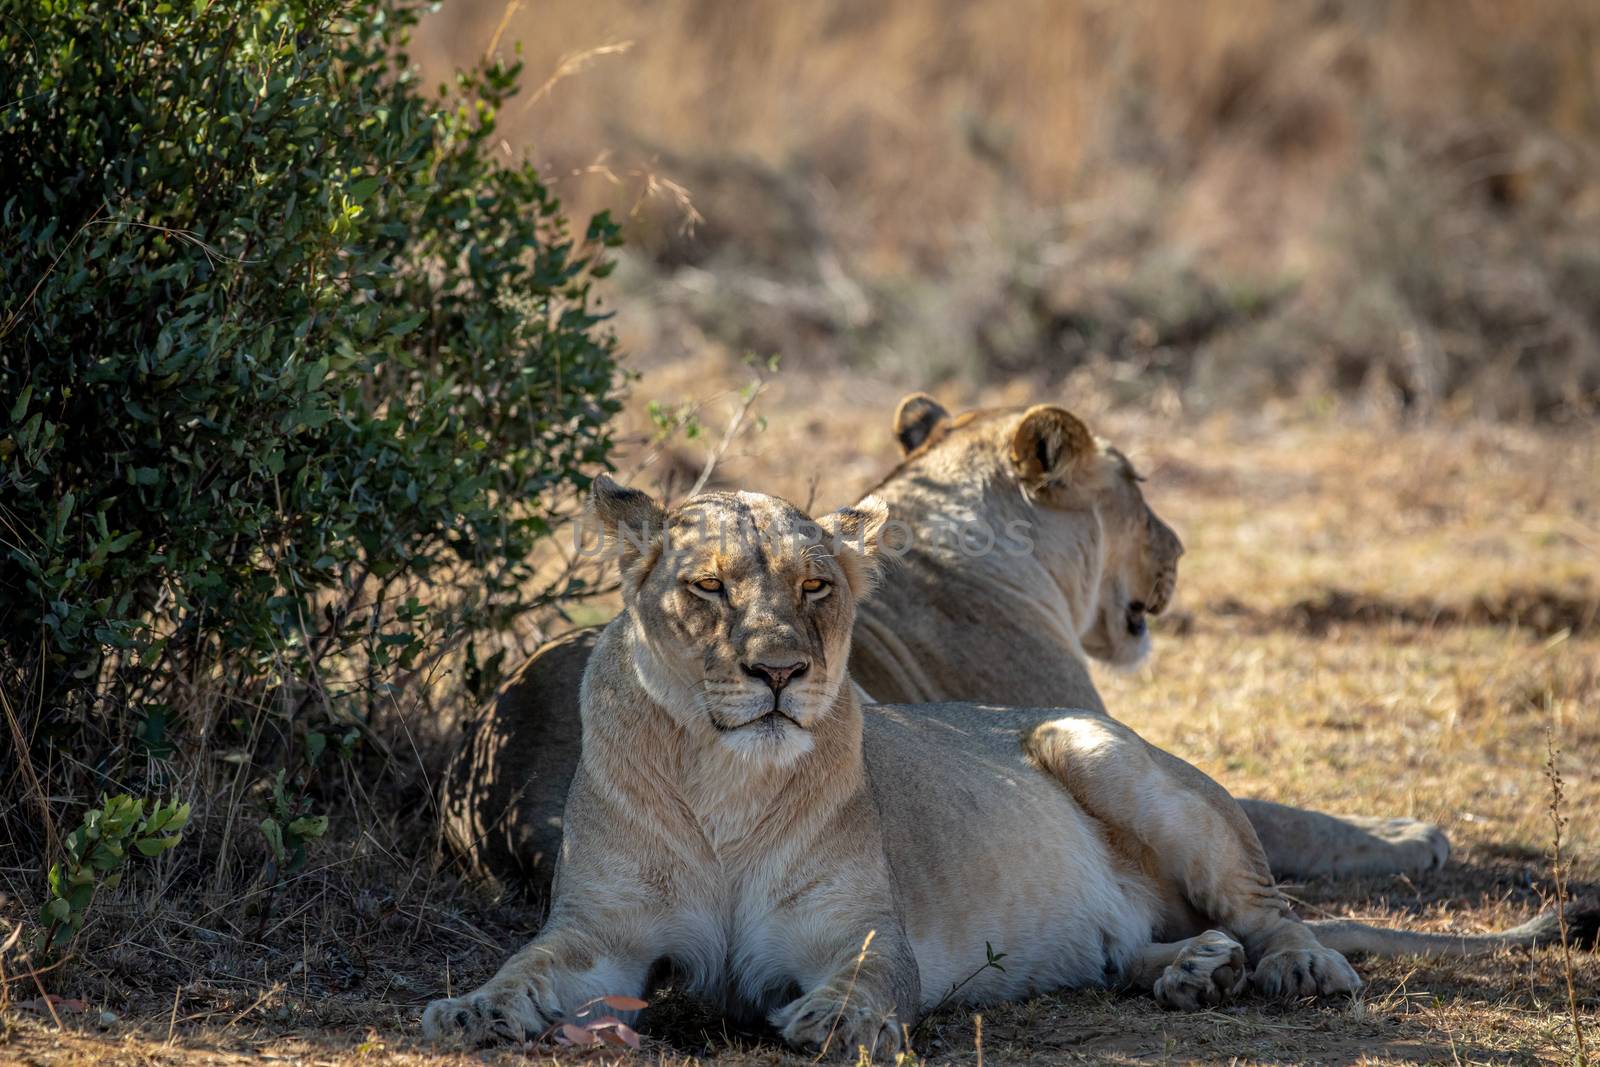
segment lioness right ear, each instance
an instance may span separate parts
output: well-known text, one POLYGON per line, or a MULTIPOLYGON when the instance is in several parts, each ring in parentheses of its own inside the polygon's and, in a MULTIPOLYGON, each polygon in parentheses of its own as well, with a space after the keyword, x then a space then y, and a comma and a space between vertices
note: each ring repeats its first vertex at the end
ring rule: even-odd
POLYGON ((663 532, 665 513, 660 504, 647 493, 623 487, 604 473, 593 479, 587 513, 600 530, 604 539, 603 549, 618 553, 625 582, 633 565, 659 545, 663 532))
POLYGON ((878 497, 870 496, 854 505, 842 508, 816 520, 817 525, 827 537, 835 559, 844 571, 852 591, 858 599, 869 595, 877 579, 881 564, 881 537, 889 520, 888 506, 878 497))
POLYGON ((893 431, 902 448, 903 454, 909 454, 922 445, 939 425, 950 418, 949 412, 928 394, 917 392, 908 395, 900 402, 894 414, 893 431))
POLYGON ((1093 436, 1079 419, 1064 409, 1054 405, 1037 405, 1027 410, 1013 435, 1009 456, 1024 486, 1036 488, 1048 482, 1063 479, 1073 467, 1096 453, 1097 447, 1093 436))

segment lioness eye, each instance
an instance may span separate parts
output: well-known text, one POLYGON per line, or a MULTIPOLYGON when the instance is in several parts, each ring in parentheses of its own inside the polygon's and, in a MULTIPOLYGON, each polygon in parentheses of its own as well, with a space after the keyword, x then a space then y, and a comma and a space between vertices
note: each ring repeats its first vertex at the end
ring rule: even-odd
POLYGON ((723 583, 719 579, 712 577, 707 577, 695 581, 691 584, 698 590, 708 593, 719 593, 723 588, 723 583))
POLYGON ((801 582, 801 589, 808 597, 816 598, 826 594, 830 587, 830 583, 823 579, 817 578, 811 578, 801 582))

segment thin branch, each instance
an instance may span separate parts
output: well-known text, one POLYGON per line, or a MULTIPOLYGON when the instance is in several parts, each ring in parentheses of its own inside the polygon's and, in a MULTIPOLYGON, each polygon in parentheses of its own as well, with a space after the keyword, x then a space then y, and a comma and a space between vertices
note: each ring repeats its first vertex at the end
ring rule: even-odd
POLYGON ((716 467, 737 437, 753 405, 767 387, 767 381, 757 374, 752 386, 743 391, 741 402, 721 439, 709 454, 699 476, 686 495, 690 497, 698 495, 709 481, 716 467))
POLYGON ((500 21, 492 35, 483 56, 485 62, 493 61, 503 35, 513 17, 522 5, 522 0, 509 0, 503 11, 500 21))
POLYGON ((1569 896, 1562 845, 1566 819, 1563 813, 1564 784, 1557 765, 1557 751, 1554 745, 1553 732, 1547 728, 1546 736, 1547 748, 1546 772, 1551 786, 1551 798, 1548 808, 1552 824, 1553 844, 1552 866, 1555 894, 1555 901, 1569 1011, 1576 1045, 1575 1064, 1579 1067, 1586 1067, 1588 1061, 1584 1031, 1575 990, 1570 934, 1567 915, 1569 896))
POLYGON ((33 766, 30 754, 30 742, 4 689, 0 687, 0 708, 3 712, 12 735, 19 768, 25 781, 29 795, 33 797, 38 807, 46 838, 46 868, 59 855, 59 842, 47 795, 33 766))
POLYGON ((36 282, 23 302, 7 319, 0 327, 0 338, 6 337, 14 328, 33 301, 43 284, 53 272, 60 261, 87 229, 98 220, 101 213, 106 210, 108 204, 102 203, 95 211, 91 218, 78 229, 45 271, 36 282))
POLYGON ((559 62, 555 71, 524 103, 523 110, 527 110, 550 93, 559 82, 570 76, 580 72, 598 59, 606 56, 626 54, 633 46, 633 40, 625 40, 591 48, 564 56, 559 62))

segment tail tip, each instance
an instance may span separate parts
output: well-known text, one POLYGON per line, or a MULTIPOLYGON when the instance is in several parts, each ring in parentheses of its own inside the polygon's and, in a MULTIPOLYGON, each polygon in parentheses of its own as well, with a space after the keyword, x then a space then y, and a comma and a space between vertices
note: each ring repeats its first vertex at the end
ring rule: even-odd
POLYGON ((1535 927, 1533 943, 1536 947, 1561 945, 1562 940, 1562 920, 1564 916, 1567 943, 1573 947, 1584 950, 1594 950, 1600 942, 1600 902, 1593 900, 1580 900, 1567 903, 1562 913, 1553 908, 1534 921, 1535 927))
POLYGON ((1586 950, 1593 950, 1600 946, 1600 903, 1591 900, 1578 903, 1569 907, 1567 917, 1570 938, 1572 943, 1586 950))

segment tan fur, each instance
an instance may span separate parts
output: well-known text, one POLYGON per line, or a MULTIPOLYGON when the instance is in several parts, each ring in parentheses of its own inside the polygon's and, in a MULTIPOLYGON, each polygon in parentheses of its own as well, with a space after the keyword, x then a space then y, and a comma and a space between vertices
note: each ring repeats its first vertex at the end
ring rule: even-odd
MULTIPOLYGON (((477 1042, 534 1035, 597 995, 639 996, 658 963, 673 965, 685 986, 743 1016, 764 1016, 790 1044, 814 1050, 892 1055, 919 1014, 955 990, 957 1003, 1013 998, 1066 986, 1140 985, 1174 1008, 1217 1003, 1242 991, 1246 972, 1264 994, 1292 997, 1350 991, 1360 984, 1349 964, 1291 916, 1247 820, 1217 783, 1096 711, 954 704, 861 706, 846 668, 855 606, 867 587, 887 509, 872 499, 815 523, 781 500, 744 493, 698 496, 656 523, 662 541, 624 559, 624 612, 602 632, 582 681, 583 755, 572 786, 551 914, 542 932, 475 993, 430 1004, 422 1020, 428 1036, 477 1042), (983 967, 986 944, 1007 955, 1004 970, 983 967), (702 536, 674 536, 709 527, 719 532, 715 548, 702 536)), ((604 477, 595 483, 595 511, 607 524, 638 503, 604 477)), ((1379 951, 1407 936, 1343 923, 1340 935, 1379 951)))
MULTIPOLYGON (((1145 501, 1132 465, 1069 413, 1051 405, 950 414, 927 395, 911 394, 896 410, 892 429, 908 455, 873 491, 889 505, 892 531, 917 535, 892 567, 893 579, 856 613, 850 669, 857 684, 875 700, 906 703, 967 700, 1106 711, 1088 668, 1088 657, 1126 668, 1138 664, 1149 650, 1142 616, 1160 612, 1173 596, 1182 543, 1145 501), (992 532, 996 550, 975 554, 957 538, 992 532), (1024 531, 1032 550, 1017 553, 1011 531, 1024 531)), ((559 802, 577 766, 578 681, 592 636, 542 648, 499 695, 453 763, 444 792, 447 835, 477 871, 529 884, 543 896, 562 834, 559 802)), ((1278 877, 1423 872, 1444 863, 1449 845, 1439 828, 1412 820, 1330 816, 1262 801, 1241 800, 1278 877)))
MULTIPOLYGON (((919 547, 858 617, 850 669, 860 685, 877 699, 899 701, 968 700, 1105 709, 1088 669, 1087 656, 1124 668, 1137 665, 1149 651, 1148 637, 1130 626, 1136 601, 1154 615, 1167 606, 1174 592, 1181 541, 1147 504, 1128 459, 1060 408, 1001 409, 949 416, 929 398, 913 396, 900 406, 917 412, 921 434, 901 465, 873 489, 898 521, 919 530, 937 526, 953 515, 976 514, 996 529, 1017 520, 1028 522, 1039 548, 1027 557, 997 553, 976 560, 937 546, 919 547), (1041 446, 1051 458, 1039 463, 1041 446)), ((1265 801, 1240 800, 1279 878, 1401 873, 1413 876, 1443 865, 1450 850, 1440 828, 1411 819, 1328 815, 1265 801)))

